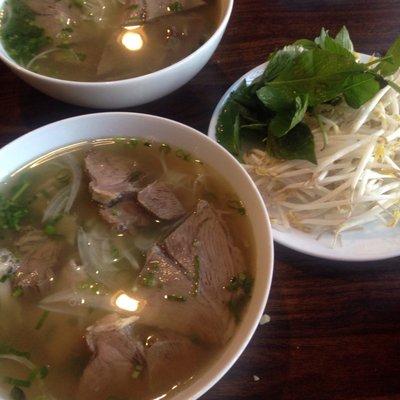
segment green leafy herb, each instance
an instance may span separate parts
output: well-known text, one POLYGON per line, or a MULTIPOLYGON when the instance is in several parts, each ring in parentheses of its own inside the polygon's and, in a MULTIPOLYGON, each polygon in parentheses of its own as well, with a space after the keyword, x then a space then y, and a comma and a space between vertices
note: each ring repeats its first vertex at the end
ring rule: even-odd
POLYGON ((4 382, 8 384, 12 385, 16 387, 23 387, 27 388, 31 386, 31 381, 29 380, 20 379, 6 376, 4 379, 4 382))
POLYGON ((58 235, 58 232, 56 227, 58 223, 63 217, 63 215, 61 214, 49 220, 44 227, 44 232, 49 236, 54 236, 58 235))
POLYGON ((377 68, 383 76, 388 76, 393 74, 397 71, 400 66, 400 36, 392 45, 387 52, 384 58, 390 57, 389 59, 381 63, 377 68))
POLYGON ((26 398, 25 394, 22 389, 16 386, 15 386, 11 389, 10 394, 10 396, 11 400, 26 400, 26 398))
POLYGON ((307 160, 315 164, 317 163, 315 152, 314 138, 308 126, 304 123, 300 123, 293 128, 288 134, 279 138, 271 135, 267 139, 267 152, 273 157, 280 159, 285 159, 289 160, 300 159, 307 160))
POLYGON ((187 298, 181 295, 172 294, 168 294, 164 296, 165 299, 170 301, 181 302, 185 302, 187 298))
POLYGON ((41 315, 37 322, 36 326, 35 327, 36 330, 40 330, 42 328, 50 313, 49 311, 45 310, 41 315))
POLYGON ((396 40, 384 57, 364 64, 358 61, 353 53, 353 45, 347 30, 344 26, 333 38, 326 29, 322 29, 320 34, 314 41, 302 39, 271 54, 264 72, 250 84, 242 82, 238 89, 230 94, 219 116, 216 128, 218 142, 240 159, 243 147, 251 143, 266 149, 270 156, 282 159, 302 159, 316 163, 313 135, 305 122, 307 113, 312 118, 318 118, 315 108, 324 103, 334 104, 344 100, 350 107, 359 108, 372 98, 384 86, 389 85, 399 92, 400 87, 388 79, 400 66, 400 38, 396 40))
POLYGON ((253 284, 253 278, 245 273, 240 273, 232 278, 226 288, 230 292, 235 294, 228 303, 228 307, 237 322, 239 323, 242 312, 248 301, 251 295, 253 284))
POLYGON ((175 154, 177 157, 182 159, 186 161, 191 161, 191 154, 181 149, 177 149, 175 152, 175 154))
POLYGON ((244 273, 241 273, 236 276, 232 277, 232 278, 226 288, 227 290, 231 292, 235 292, 241 289, 243 290, 245 294, 250 295, 253 284, 253 278, 244 273))
POLYGON ((24 357, 28 359, 30 358, 30 354, 29 352, 21 351, 5 343, 1 342, 0 343, 0 354, 10 354, 15 355, 20 357, 24 357))
POLYGON ((23 179, 18 184, 14 186, 11 190, 8 198, 0 194, 0 230, 11 230, 18 231, 20 228, 20 224, 23 219, 28 213, 27 203, 26 199, 23 199, 23 196, 31 184, 23 179))
POLYGON ((5 48, 9 55, 17 62, 23 65, 27 65, 32 58, 37 55, 40 51, 51 43, 51 39, 47 37, 44 30, 35 24, 35 15, 31 9, 22 1, 18 0, 8 0, 7 3, 11 11, 1 30, 1 34, 5 48))
POLYGON ((13 290, 12 295, 12 297, 17 298, 21 297, 24 293, 23 288, 19 287, 17 287, 13 290))
POLYGON ((0 277, 0 283, 4 283, 5 282, 9 279, 11 278, 12 274, 4 274, 4 275, 0 277))
POLYGON ((178 12, 183 11, 183 6, 181 2, 177 1, 174 2, 168 5, 168 9, 172 12, 178 12))

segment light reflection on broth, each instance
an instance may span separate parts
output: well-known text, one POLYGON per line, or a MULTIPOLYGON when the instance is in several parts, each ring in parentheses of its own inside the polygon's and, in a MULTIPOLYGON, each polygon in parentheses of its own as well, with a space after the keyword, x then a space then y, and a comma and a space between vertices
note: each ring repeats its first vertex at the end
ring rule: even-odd
POLYGON ((15 390, 23 391, 27 400, 47 399, 64 400, 144 400, 166 399, 198 378, 216 359, 232 335, 250 294, 252 267, 254 261, 252 233, 244 206, 226 182, 211 168, 184 150, 153 142, 122 138, 98 140, 71 145, 39 158, 1 184, 0 191, 0 366, 0 395, 15 390), (124 196, 105 204, 104 196, 114 196, 114 185, 127 165, 130 169, 126 187, 116 186, 124 196), (111 187, 98 183, 111 172, 114 167, 111 187), (162 192, 162 209, 154 210, 154 200, 162 192), (141 214, 130 226, 127 222, 138 206, 141 214), (72 206, 67 208, 78 178, 79 184, 72 206), (193 251, 187 268, 184 257, 182 251, 193 251), (36 261, 40 261, 31 275, 26 267, 36 261), (33 378, 26 363, 33 363, 36 372, 33 378), (139 185, 141 190, 129 194, 132 185, 139 185), (39 269, 49 263, 44 275, 39 269), (210 222, 212 229, 202 232, 210 222))
POLYGON ((109 0, 105 2, 98 0, 6 0, 1 19, 1 34, 5 49, 15 61, 33 71, 41 74, 68 80, 85 81, 107 81, 124 79, 147 74, 164 68, 191 54, 207 40, 216 30, 220 17, 218 0, 183 0, 179 1, 131 0, 109 0))

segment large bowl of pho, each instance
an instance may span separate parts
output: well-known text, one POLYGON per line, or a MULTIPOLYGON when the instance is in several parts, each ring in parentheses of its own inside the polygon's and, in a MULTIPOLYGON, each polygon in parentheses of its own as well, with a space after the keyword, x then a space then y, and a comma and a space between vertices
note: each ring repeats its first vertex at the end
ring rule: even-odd
POLYGON ((234 0, 182 0, 178 1, 148 0, 0 0, 0 58, 20 77, 35 88, 62 101, 88 107, 103 108, 119 108, 143 104, 169 94, 193 78, 207 62, 220 42, 230 17, 234 0))
POLYGON ((0 399, 109 400, 197 399, 221 378, 244 350, 256 328, 264 310, 272 278, 273 252, 271 229, 264 204, 254 184, 238 162, 223 148, 198 131, 176 122, 144 114, 104 113, 83 116, 60 121, 28 133, 0 150, 0 399))

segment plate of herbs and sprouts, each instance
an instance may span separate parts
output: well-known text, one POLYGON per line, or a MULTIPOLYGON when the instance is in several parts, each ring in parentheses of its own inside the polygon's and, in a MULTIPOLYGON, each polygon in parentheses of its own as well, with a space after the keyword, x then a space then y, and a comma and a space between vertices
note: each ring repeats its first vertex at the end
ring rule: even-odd
POLYGON ((343 27, 335 36, 323 28, 316 40, 301 39, 269 55, 267 62, 253 69, 232 85, 216 107, 207 133, 239 159, 256 184, 267 206, 273 227, 273 234, 276 242, 303 253, 328 259, 347 261, 368 261, 400 256, 400 105, 399 94, 400 38, 396 39, 382 58, 355 53, 347 28, 343 27))

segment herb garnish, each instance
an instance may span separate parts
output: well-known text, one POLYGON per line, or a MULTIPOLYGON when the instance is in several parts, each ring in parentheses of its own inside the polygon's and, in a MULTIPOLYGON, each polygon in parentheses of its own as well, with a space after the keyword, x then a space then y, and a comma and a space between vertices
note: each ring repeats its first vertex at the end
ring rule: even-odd
POLYGON ((45 310, 41 315, 35 327, 36 330, 40 330, 42 328, 50 313, 48 310, 45 310))
POLYGON ((23 180, 18 184, 11 189, 9 199, 0 194, 0 230, 11 230, 18 231, 20 228, 20 223, 23 218, 28 214, 28 210, 26 206, 26 201, 23 201, 22 196, 30 186, 29 182, 23 180))
POLYGON ((389 85, 400 91, 396 84, 390 81, 387 77, 397 71, 400 66, 400 38, 395 41, 385 56, 368 63, 361 63, 357 61, 347 29, 343 27, 335 37, 331 37, 328 31, 322 29, 320 36, 314 40, 302 39, 269 55, 269 62, 262 75, 249 84, 244 81, 237 90, 232 93, 224 106, 217 123, 217 140, 233 154, 240 157, 243 139, 263 145, 270 156, 280 159, 304 159, 316 164, 314 138, 309 127, 304 121, 305 115, 315 116, 313 111, 321 104, 342 99, 351 107, 359 108, 373 97, 382 87, 389 85))
POLYGON ((228 303, 228 307, 237 322, 239 323, 242 312, 248 301, 251 295, 251 291, 253 286, 253 278, 246 274, 242 272, 232 278, 226 288, 230 293, 235 293, 235 295, 228 303))
POLYGON ((17 298, 21 297, 24 293, 23 288, 18 286, 18 287, 15 288, 12 293, 12 297, 17 298))
POLYGON ((8 0, 7 3, 12 11, 7 17, 7 21, 3 26, 1 30, 1 34, 3 42, 8 54, 17 62, 22 65, 27 65, 32 58, 40 52, 43 48, 51 43, 51 39, 45 35, 45 30, 36 25, 35 24, 35 13, 26 5, 24 1, 16 0, 8 0))
POLYGON ((168 10, 172 12, 178 12, 183 11, 183 6, 181 2, 177 1, 175 1, 167 6, 168 10))
POLYGON ((29 359, 30 358, 30 354, 29 352, 21 351, 5 343, 1 342, 0 343, 0 355, 3 354, 10 354, 29 359))
POLYGON ((243 289, 244 293, 246 294, 250 294, 253 284, 253 280, 251 277, 244 273, 240 273, 236 276, 232 277, 229 283, 226 288, 227 290, 231 292, 235 292, 239 290, 239 289, 243 289))

